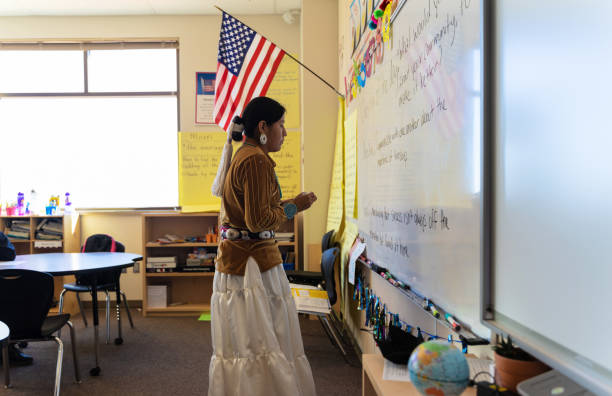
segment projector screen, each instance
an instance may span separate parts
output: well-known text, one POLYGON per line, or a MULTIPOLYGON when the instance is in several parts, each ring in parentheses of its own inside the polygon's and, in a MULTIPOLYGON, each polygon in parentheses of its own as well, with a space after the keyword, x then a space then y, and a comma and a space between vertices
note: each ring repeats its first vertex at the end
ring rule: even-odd
POLYGON ((490 291, 485 307, 490 313, 489 325, 511 335, 524 347, 552 366, 598 394, 612 394, 612 347, 605 332, 612 328, 612 261, 606 251, 612 242, 612 209, 609 202, 612 192, 612 173, 610 113, 610 96, 612 85, 612 2, 567 0, 553 1, 502 0, 494 2, 486 12, 489 45, 485 46, 486 60, 485 100, 493 106, 484 112, 491 117, 485 124, 490 130, 484 167, 493 170, 488 182, 489 215, 492 247, 486 273, 494 274, 484 284, 490 291))

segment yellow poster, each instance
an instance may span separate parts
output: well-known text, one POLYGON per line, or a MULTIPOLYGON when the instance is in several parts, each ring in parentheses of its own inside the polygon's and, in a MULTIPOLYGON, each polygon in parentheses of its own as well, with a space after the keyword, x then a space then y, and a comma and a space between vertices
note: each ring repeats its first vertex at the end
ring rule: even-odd
POLYGON ((287 111, 285 117, 285 127, 288 129, 296 129, 300 128, 300 87, 299 64, 285 55, 282 60, 273 79, 267 91, 266 96, 273 98, 283 105, 287 111))
POLYGON ((332 179, 330 189, 330 195, 328 207, 326 231, 334 229, 337 233, 337 239, 342 230, 340 230, 344 212, 343 199, 343 181, 344 183, 343 173, 344 169, 343 164, 343 146, 344 124, 344 98, 339 98, 338 122, 332 173, 332 179))
POLYGON ((220 199, 212 195, 211 186, 215 178, 222 149, 227 137, 226 133, 222 132, 178 132, 179 143, 179 204, 184 212, 218 211, 220 207, 220 199))
POLYGON ((344 162, 345 194, 344 198, 345 212, 345 216, 357 219, 358 215, 357 196, 357 112, 355 109, 346 119, 344 125, 344 162))
POLYGON ((354 241, 358 234, 358 226, 353 222, 345 219, 341 243, 341 275, 342 295, 344 295, 345 277, 346 270, 349 259, 349 253, 354 241))
POLYGON ((275 153, 270 153, 270 155, 276 163, 275 171, 278 178, 282 193, 284 199, 292 198, 301 192, 301 136, 300 132, 294 132, 288 131, 280 151, 275 153))
MULTIPOLYGON (((227 136, 224 132, 179 132, 179 204, 185 213, 197 212, 216 211, 220 210, 220 199, 212 195, 211 187, 216 175, 221 152, 227 136)), ((280 152, 270 154, 276 163, 275 169, 283 195, 283 199, 295 197, 300 191, 301 185, 301 141, 300 132, 288 132, 280 152)), ((234 142, 234 152, 240 147, 241 143, 234 142)))

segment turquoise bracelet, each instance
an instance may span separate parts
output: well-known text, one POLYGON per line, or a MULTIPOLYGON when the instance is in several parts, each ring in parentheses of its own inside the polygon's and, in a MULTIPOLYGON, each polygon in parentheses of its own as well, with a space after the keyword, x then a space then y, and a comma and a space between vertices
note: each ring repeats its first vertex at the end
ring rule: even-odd
POLYGON ((285 214, 288 219, 292 219, 294 217, 297 212, 297 206, 293 203, 286 203, 285 205, 284 203, 283 209, 285 214))

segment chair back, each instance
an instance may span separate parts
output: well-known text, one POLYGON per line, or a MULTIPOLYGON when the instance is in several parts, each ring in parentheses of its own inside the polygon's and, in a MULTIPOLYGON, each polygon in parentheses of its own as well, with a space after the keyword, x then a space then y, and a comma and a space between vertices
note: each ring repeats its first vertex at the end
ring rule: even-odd
POLYGON ((4 322, 10 328, 11 338, 17 339, 40 338, 42 325, 51 307, 54 288, 54 284, 52 275, 42 272, 27 270, 13 269, 9 270, 0 270, 0 321, 4 322))
MULTIPOLYGON (((83 253, 90 252, 125 252, 125 248, 123 244, 114 240, 114 238, 109 235, 103 234, 93 234, 87 238, 81 250, 83 253)), ((100 272, 96 274, 97 278, 97 285, 112 284, 117 282, 121 273, 121 269, 100 272)), ((77 285, 90 286, 93 284, 93 275, 87 274, 83 274, 75 276, 77 285)))
POLYGON ((323 276, 325 283, 325 289, 327 292, 329 299, 331 305, 334 305, 337 299, 336 289, 335 285, 335 281, 334 268, 337 257, 339 253, 339 248, 334 247, 328 249, 323 252, 321 262, 321 272, 323 276))
POLYGON ((334 234, 335 231, 332 229, 323 235, 322 239, 321 248, 321 252, 325 252, 328 249, 332 247, 333 238, 334 234))

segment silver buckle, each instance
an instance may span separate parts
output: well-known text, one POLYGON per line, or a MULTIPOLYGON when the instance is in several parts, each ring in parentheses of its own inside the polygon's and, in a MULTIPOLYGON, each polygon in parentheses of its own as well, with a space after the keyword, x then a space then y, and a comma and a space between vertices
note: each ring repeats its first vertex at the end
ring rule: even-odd
POLYGON ((234 240, 239 239, 241 238, 241 234, 239 230, 232 228, 228 228, 230 229, 225 230, 225 237, 229 240, 234 240))
POLYGON ((260 239, 271 239, 274 235, 273 231, 270 231, 266 230, 258 233, 259 240, 260 239))

